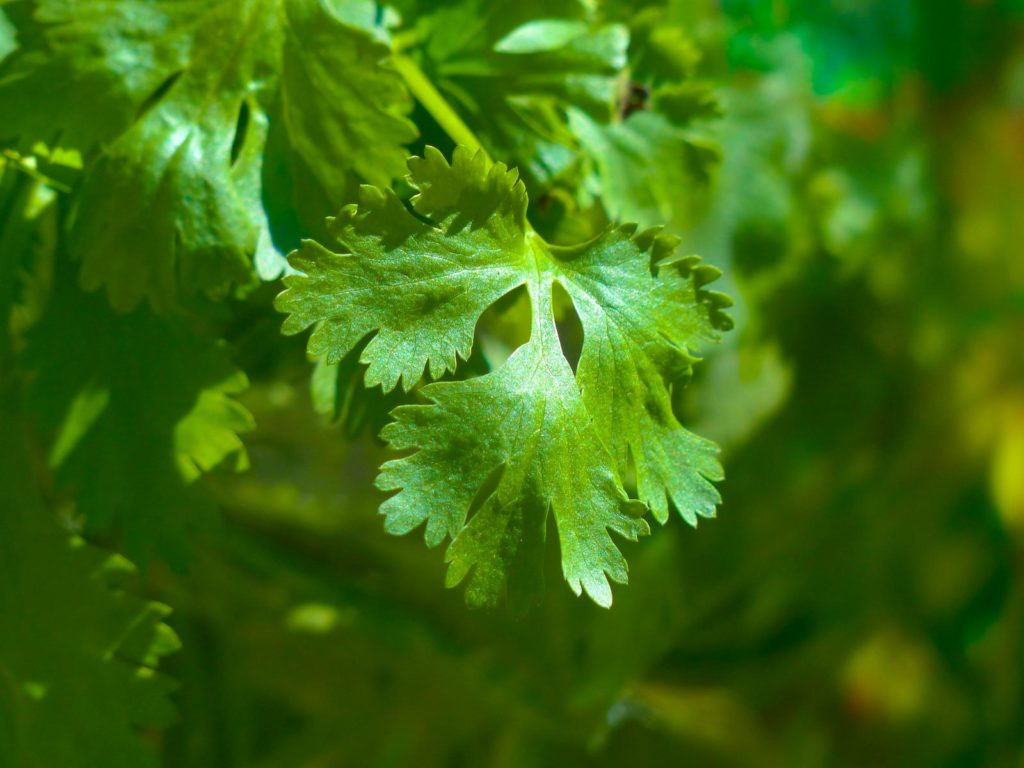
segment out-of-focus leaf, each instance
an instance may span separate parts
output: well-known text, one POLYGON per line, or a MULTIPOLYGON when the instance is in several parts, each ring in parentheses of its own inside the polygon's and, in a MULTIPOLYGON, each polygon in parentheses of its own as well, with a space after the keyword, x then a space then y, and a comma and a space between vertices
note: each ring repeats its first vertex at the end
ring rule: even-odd
POLYGON ((581 112, 572 111, 569 124, 594 159, 598 174, 591 183, 593 194, 602 201, 611 217, 617 220, 635 221, 648 226, 668 220, 678 220, 695 198, 699 199, 719 158, 719 151, 712 142, 672 123, 664 116, 655 112, 636 112, 623 121, 603 126, 581 112))
POLYGON ((627 32, 621 25, 599 24, 583 2, 568 0, 518 2, 475 0, 463 0, 422 9, 427 12, 415 20, 424 37, 421 49, 423 69, 442 94, 460 111, 492 155, 510 158, 522 169, 525 182, 542 188, 577 164, 580 148, 566 121, 568 107, 578 108, 603 124, 611 119, 619 89, 618 78, 626 62, 627 32))
POLYGON ((24 366, 35 373, 29 399, 50 439, 49 459, 62 489, 71 493, 89 532, 119 531, 126 551, 135 559, 147 560, 156 553, 176 563, 186 559, 188 531, 209 525, 213 506, 195 480, 232 456, 237 467, 244 467, 247 459, 239 435, 252 427, 250 415, 232 397, 246 388, 246 377, 232 365, 224 349, 193 334, 181 321, 156 317, 143 308, 124 316, 115 314, 101 298, 80 293, 63 274, 42 322, 29 335, 24 366))
POLYGON ((17 47, 15 31, 5 12, 0 7, 0 62, 17 47))
POLYGON ((59 528, 41 499, 21 443, 22 426, 11 410, 14 398, 8 389, 0 406, 0 424, 4 437, 0 450, 0 634, 0 764, 4 768, 90 768, 101 764, 115 768, 142 768, 159 764, 155 748, 138 730, 167 726, 175 715, 168 696, 173 684, 155 669, 161 657, 178 649, 177 637, 162 621, 169 609, 157 603, 144 602, 114 588, 115 577, 127 564, 115 557, 109 558, 59 528))
POLYGON ((262 204, 261 175, 269 111, 284 122, 296 152, 333 196, 345 188, 350 172, 382 184, 400 169, 404 153, 399 146, 415 137, 415 128, 402 116, 407 100, 401 80, 385 63, 389 49, 368 31, 344 22, 324 0, 246 0, 242 2, 103 2, 84 10, 68 0, 38 0, 19 10, 17 28, 23 46, 0 68, 0 111, 13 117, 0 130, 0 136, 27 147, 38 141, 90 151, 103 144, 98 161, 87 171, 76 214, 75 252, 82 261, 82 285, 89 290, 105 287, 116 310, 128 311, 145 298, 156 310, 166 310, 180 297, 202 292, 215 296, 251 279, 253 257, 265 276, 279 272, 262 204))

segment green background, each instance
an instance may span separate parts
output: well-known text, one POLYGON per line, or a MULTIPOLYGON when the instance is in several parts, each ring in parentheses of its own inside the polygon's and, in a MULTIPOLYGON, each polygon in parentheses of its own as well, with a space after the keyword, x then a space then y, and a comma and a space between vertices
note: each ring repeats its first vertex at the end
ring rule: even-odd
MULTIPOLYGON (((459 590, 445 590, 442 551, 423 547, 420 534, 390 538, 377 515, 376 466, 390 455, 374 438, 396 398, 355 393, 338 421, 316 413, 301 339, 281 337, 268 301, 280 286, 264 285, 208 319, 250 381, 238 397, 256 424, 244 437, 250 468, 237 474, 221 468, 202 480, 202 502, 220 510, 221 523, 190 537, 185 565, 148 557, 129 592, 172 606, 166 621, 182 642, 159 666, 176 684, 176 714, 149 718, 143 736, 165 765, 276 768, 351 766, 1024 766, 1024 7, 1001 0, 692 1, 661 6, 648 28, 629 2, 606 10, 631 23, 634 41, 669 29, 660 45, 701 51, 693 76, 712 86, 723 113, 701 124, 700 137, 721 152, 704 181, 680 188, 657 211, 690 251, 722 269, 737 328, 706 355, 679 405, 686 425, 721 444, 726 475, 718 517, 692 529, 675 516, 650 538, 623 546, 631 572, 609 611, 574 597, 563 585, 552 545, 545 592, 529 612, 467 610, 459 590)), ((54 391, 90 368, 49 340, 37 369, 54 391)), ((21 415, 7 409, 6 485, 24 475, 33 438, 20 443, 21 415)), ((122 716, 83 691, 63 721, 122 716)), ((418 142, 453 146, 417 106, 418 142)), ((33 331, 54 340, 76 321, 70 311, 33 331)), ((14 590, 16 557, 0 543, 0 574, 14 590)), ((314 227, 281 214, 275 238, 314 227)), ((129 421, 89 450, 118 450, 129 421)), ((0 636, 13 637, 11 607, 0 599, 0 636)), ((0 753, 19 725, 0 714, 0 753)), ((65 520, 68 500, 47 489, 43 494, 65 520)), ((165 434, 176 416, 173 403, 152 429, 165 434)), ((0 713, 4 702, 4 642, 0 641, 0 713)), ((662 184, 633 169, 633 185, 662 184)), ((159 341, 173 356, 190 342, 159 341)), ((153 378, 180 376, 169 362, 153 378)), ((116 549, 118 540, 99 534, 96 543, 116 549)), ((14 226, 0 240, 13 253, 14 226)), ((69 612, 67 626, 91 620, 69 612)), ((141 347, 152 331, 137 325, 141 347)), ((14 490, 5 513, 22 503, 14 490)))

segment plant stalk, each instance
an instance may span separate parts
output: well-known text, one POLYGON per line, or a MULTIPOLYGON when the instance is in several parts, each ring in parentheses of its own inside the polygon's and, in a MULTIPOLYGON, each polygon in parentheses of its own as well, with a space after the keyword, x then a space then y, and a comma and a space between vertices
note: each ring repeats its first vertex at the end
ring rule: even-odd
POLYGON ((393 66, 402 76, 413 95, 456 144, 466 146, 475 151, 483 151, 486 156, 488 154, 473 132, 450 105, 412 58, 403 54, 396 53, 392 57, 393 66))

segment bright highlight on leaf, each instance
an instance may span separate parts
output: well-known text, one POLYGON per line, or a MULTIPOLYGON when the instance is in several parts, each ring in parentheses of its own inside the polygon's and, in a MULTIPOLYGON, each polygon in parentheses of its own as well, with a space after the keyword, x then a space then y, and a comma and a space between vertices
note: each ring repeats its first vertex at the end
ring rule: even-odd
POLYGON ((415 452, 383 465, 377 485, 396 493, 381 506, 389 532, 403 534, 425 524, 428 546, 450 538, 448 584, 466 581, 470 604, 493 604, 506 592, 517 598, 529 594, 538 580, 549 512, 558 535, 564 576, 577 595, 584 590, 598 605, 611 605, 610 581, 626 583, 627 565, 609 533, 633 539, 647 533, 646 509, 664 524, 671 503, 690 524, 713 515, 720 497, 711 482, 723 477, 714 445, 682 428, 672 410, 672 391, 689 376, 696 348, 730 326, 727 297, 703 287, 719 274, 693 257, 675 256, 676 238, 630 225, 611 228, 589 242, 568 248, 548 245, 526 221, 527 195, 516 171, 459 147, 450 165, 438 151, 429 147, 424 157, 410 160, 410 181, 418 190, 409 210, 392 191, 363 186, 359 204, 346 207, 329 225, 344 250, 338 253, 309 240, 290 259, 298 274, 289 277, 276 305, 289 315, 283 329, 292 334, 314 325, 310 353, 334 363, 371 333, 362 355, 368 385, 412 388, 426 373, 436 379, 470 355, 476 323, 488 305, 524 284, 532 306, 531 337, 501 367, 479 378, 429 384, 420 391, 430 403, 399 407, 382 435, 394 449, 415 452), (584 329, 584 344, 575 375, 562 351, 552 307, 552 289, 557 282, 568 293, 584 329), (635 470, 637 499, 629 498, 622 481, 635 470))

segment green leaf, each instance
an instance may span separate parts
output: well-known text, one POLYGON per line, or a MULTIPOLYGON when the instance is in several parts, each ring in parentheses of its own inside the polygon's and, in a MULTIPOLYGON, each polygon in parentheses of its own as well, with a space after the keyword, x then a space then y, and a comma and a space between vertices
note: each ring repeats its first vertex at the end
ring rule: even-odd
POLYGON ((257 250, 271 248, 267 226, 259 203, 260 149, 265 135, 265 117, 251 113, 246 141, 234 162, 231 141, 239 108, 225 95, 221 108, 204 106, 205 96, 180 90, 152 110, 114 143, 85 178, 73 235, 73 249, 81 261, 81 285, 90 292, 105 286, 113 308, 129 312, 144 298, 159 312, 169 309, 179 295, 189 296, 201 292, 217 299, 232 285, 249 282, 252 272, 250 263, 257 250))
POLYGON ((599 200, 609 218, 637 222, 644 226, 665 222, 689 232, 706 202, 709 183, 720 161, 720 152, 708 129, 708 121, 721 115, 716 92, 709 83, 694 78, 702 54, 689 34, 693 25, 680 18, 686 12, 677 4, 653 4, 641 9, 634 3, 610 3, 602 8, 609 18, 622 20, 629 27, 628 82, 612 120, 600 120, 580 109, 569 109, 569 126, 586 151, 588 166, 583 186, 589 197, 599 200))
POLYGON ((686 228, 695 218, 697 203, 705 202, 706 190, 721 157, 718 147, 705 130, 709 120, 721 116, 715 91, 706 83, 691 78, 700 54, 678 26, 656 24, 661 14, 641 14, 633 21, 649 17, 652 23, 631 29, 630 64, 630 93, 613 120, 602 122, 576 108, 569 113, 569 125, 586 149, 593 173, 586 181, 593 196, 600 199, 610 218, 637 222, 646 225, 667 221, 686 228))
POLYGON ((17 46, 15 35, 15 31, 8 18, 5 12, 0 7, 0 61, 7 57, 17 46))
POLYGON ((0 626, 0 764, 4 768, 92 768, 99 765, 115 768, 143 768, 158 765, 156 751, 139 730, 167 726, 175 715, 168 696, 174 684, 154 669, 160 658, 178 648, 177 636, 161 621, 169 611, 164 605, 139 600, 114 587, 114 579, 129 566, 124 560, 106 556, 58 528, 39 495, 23 446, 21 426, 8 410, 14 397, 6 391, 0 421, 5 439, 0 444, 0 626))
POLYGON ((381 63, 388 57, 389 48, 366 31, 343 23, 332 5, 318 0, 288 0, 285 4, 287 27, 281 93, 284 117, 294 150, 304 159, 337 204, 342 180, 352 171, 372 184, 385 185, 403 173, 406 153, 402 147, 417 138, 416 127, 402 116, 410 104, 403 82, 391 68, 381 63))
POLYGON ((493 50, 498 53, 517 54, 526 54, 558 50, 585 36, 590 31, 585 22, 560 19, 540 19, 528 22, 514 29, 495 44, 493 50))
POLYGON ((122 535, 125 552, 142 562, 156 554, 176 564, 186 559, 189 532, 210 525, 213 504, 196 484, 198 477, 233 456, 236 467, 245 467, 246 453, 238 435, 252 428, 251 415, 231 397, 246 388, 246 377, 232 365, 222 347, 199 337, 173 318, 158 318, 143 308, 127 316, 116 315, 101 298, 84 294, 62 279, 42 321, 29 335, 24 365, 35 373, 29 396, 45 433, 51 437, 49 459, 62 489, 71 492, 89 531, 103 533, 114 529, 122 535))
POLYGON ((493 155, 516 159, 528 184, 544 187, 578 163, 580 147, 567 126, 566 111, 573 106, 603 123, 611 119, 619 89, 618 79, 625 64, 628 34, 623 25, 600 25, 583 3, 570 0, 519 3, 466 0, 437 7, 418 21, 424 37, 421 66, 439 91, 456 107, 493 155))
POLYGON ((706 139, 673 123, 662 114, 649 111, 636 112, 624 120, 603 125, 582 112, 573 109, 570 113, 570 126, 593 159, 595 172, 589 180, 590 192, 601 200, 609 216, 617 220, 636 221, 648 226, 660 221, 686 221, 688 210, 706 187, 720 156, 717 147, 706 139))
POLYGON ((466 592, 470 604, 491 604, 506 588, 516 595, 529 594, 537 579, 549 508, 554 517, 560 543, 564 576, 577 595, 583 590, 599 605, 610 606, 612 597, 608 579, 622 583, 627 580, 627 564, 608 533, 612 531, 632 540, 649 532, 642 505, 629 499, 590 419, 569 365, 562 355, 550 307, 551 283, 546 280, 532 286, 536 322, 530 342, 515 352, 497 371, 470 381, 430 384, 422 392, 434 405, 401 407, 394 412, 396 421, 381 434, 397 450, 419 449, 414 455, 384 464, 377 484, 385 491, 401 491, 382 505, 389 532, 403 534, 427 520, 427 544, 438 544, 446 534, 454 539, 446 557, 450 565, 447 583, 455 586, 471 572, 466 592), (473 501, 494 471, 501 472, 499 483, 467 523, 473 501))
POLYGON ((585 592, 602 606, 612 602, 608 580, 626 582, 626 564, 608 531, 633 539, 649 530, 642 516, 645 504, 664 523, 670 501, 690 523, 713 514, 719 496, 709 481, 722 478, 714 445, 684 430, 672 412, 671 393, 689 376, 695 348, 729 326, 726 297, 702 288, 718 271, 698 265, 696 257, 674 258, 675 239, 630 225, 611 229, 592 241, 566 249, 547 244, 526 224, 527 191, 517 173, 459 147, 449 165, 438 151, 429 147, 424 158, 410 159, 411 182, 419 191, 411 212, 390 192, 364 187, 359 206, 344 209, 333 225, 343 254, 309 241, 290 259, 298 274, 289 277, 276 305, 289 314, 283 329, 292 334, 315 324, 309 352, 336 361, 371 334, 360 360, 369 365, 366 383, 410 388, 427 368, 435 379, 471 352, 474 328, 487 306, 525 283, 532 305, 531 337, 499 369, 478 378, 427 385, 421 392, 431 404, 399 407, 382 435, 395 449, 418 451, 384 465, 377 484, 384 490, 399 491, 382 505, 388 531, 401 534, 425 523, 428 546, 449 538, 450 585, 470 575, 467 597, 472 604, 494 603, 506 589, 518 597, 536 583, 549 510, 558 531, 564 575, 575 593, 585 592), (568 292, 586 335, 576 376, 562 351, 551 302, 556 282, 568 292), (634 462, 640 503, 628 498, 621 480, 634 462))
POLYGON ((74 0, 40 0, 11 4, 9 12, 20 48, 4 62, 0 74, 0 112, 4 117, 0 140, 17 139, 20 147, 28 150, 37 141, 85 151, 127 129, 144 103, 170 76, 186 67, 190 46, 189 35, 206 2, 181 3, 104 0, 83 4, 74 0))
POLYGON ((678 239, 650 230, 635 233, 635 226, 627 225, 609 231, 584 246, 564 251, 562 280, 581 319, 585 338, 576 375, 587 409, 620 468, 634 463, 638 494, 661 524, 667 521, 669 500, 692 526, 697 524, 697 516, 713 517, 721 497, 708 480, 722 480, 716 445, 682 428, 672 410, 672 387, 687 380, 695 360, 690 351, 701 342, 715 339, 715 330, 731 328, 731 320, 722 310, 732 302, 722 294, 702 289, 721 274, 715 267, 700 265, 698 256, 674 257, 678 239))
POLYGON ((409 102, 399 76, 385 64, 389 49, 367 30, 346 23, 326 0, 246 0, 242 2, 101 2, 84 10, 68 0, 37 0, 32 18, 22 10, 19 29, 24 45, 0 69, 0 111, 15 116, 0 134, 23 145, 57 142, 89 152, 102 142, 104 151, 86 174, 75 219, 74 251, 82 261, 82 285, 89 290, 106 287, 113 307, 127 312, 144 299, 161 312, 180 297, 202 292, 215 297, 253 279, 252 259, 260 265, 260 275, 273 276, 283 263, 275 259, 262 201, 261 179, 268 120, 283 120, 296 156, 310 167, 329 194, 338 200, 351 173, 382 184, 401 171, 402 145, 416 137, 415 127, 402 116, 409 102))
POLYGON ((295 269, 310 275, 296 285, 294 300, 286 292, 281 304, 293 314, 285 322, 284 333, 295 333, 319 321, 309 345, 309 353, 335 363, 371 331, 377 332, 360 357, 367 366, 366 385, 381 385, 388 392, 401 380, 406 391, 420 379, 427 364, 434 379, 456 366, 456 355, 468 359, 477 317, 492 303, 521 282, 525 255, 516 247, 524 231, 526 198, 522 187, 513 189, 504 166, 493 166, 488 173, 483 156, 458 155, 459 172, 447 184, 431 186, 430 173, 448 165, 438 152, 430 152, 423 163, 430 164, 416 209, 424 213, 460 205, 451 228, 461 232, 459 239, 409 213, 392 191, 363 186, 358 206, 347 206, 330 225, 332 232, 358 256, 334 254, 311 240, 290 261, 295 269))

